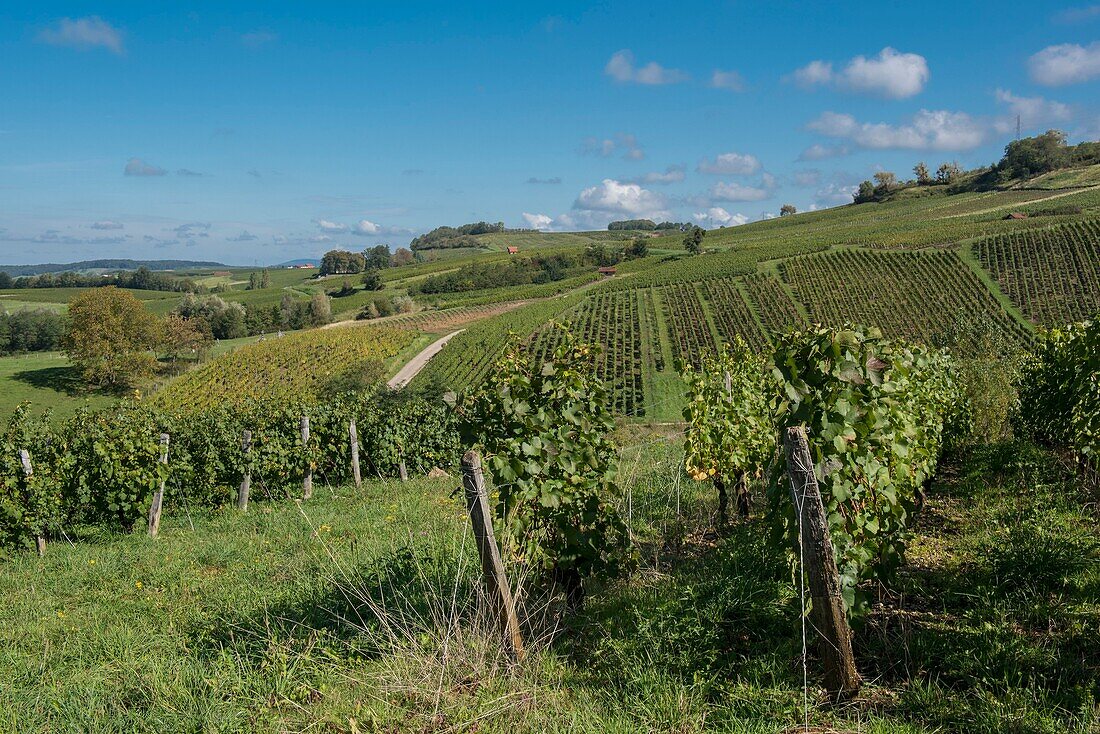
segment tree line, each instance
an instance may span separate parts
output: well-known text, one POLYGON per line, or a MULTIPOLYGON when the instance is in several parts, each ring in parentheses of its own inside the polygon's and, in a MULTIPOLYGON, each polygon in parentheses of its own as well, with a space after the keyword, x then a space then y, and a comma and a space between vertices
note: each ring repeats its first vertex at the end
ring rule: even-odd
POLYGON ((0 271, 0 289, 82 288, 87 287, 114 286, 130 289, 175 292, 196 292, 203 289, 191 279, 174 277, 165 273, 155 272, 144 265, 134 271, 100 275, 86 275, 69 271, 13 278, 9 273, 0 271))
POLYGON ((450 249, 466 247, 482 247, 481 243, 476 239, 476 235, 495 233, 504 233, 506 229, 502 221, 492 224, 483 221, 475 223, 465 224, 458 227, 441 226, 413 239, 410 244, 410 248, 414 251, 434 249, 450 249))

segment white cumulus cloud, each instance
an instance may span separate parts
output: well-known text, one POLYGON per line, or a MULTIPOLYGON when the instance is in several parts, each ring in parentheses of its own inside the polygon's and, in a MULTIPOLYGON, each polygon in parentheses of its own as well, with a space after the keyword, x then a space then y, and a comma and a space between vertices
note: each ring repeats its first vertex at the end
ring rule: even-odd
POLYGON ((814 161, 837 157, 845 156, 850 152, 847 146, 843 145, 826 145, 815 143, 802 151, 798 157, 798 161, 814 161))
POLYGON ((807 125, 808 129, 829 137, 847 139, 861 147, 871 149, 897 149, 955 151, 972 149, 982 144, 986 138, 988 126, 965 113, 941 110, 933 111, 921 109, 907 124, 897 125, 859 122, 852 115, 826 111, 807 125))
POLYGON ((719 154, 714 160, 702 160, 698 165, 697 170, 702 173, 722 175, 750 175, 760 169, 760 162, 756 157, 750 154, 744 154, 733 152, 719 154))
POLYGON ((804 88, 828 84, 844 91, 874 95, 894 99, 901 99, 911 97, 921 92, 931 76, 926 58, 918 54, 900 52, 890 47, 885 47, 875 56, 869 58, 861 55, 851 59, 840 72, 834 71, 831 62, 816 60, 795 71, 792 78, 804 88))
POLYGON ((664 196, 644 188, 638 184, 622 182, 614 179, 604 179, 601 184, 583 189, 575 201, 573 207, 578 216, 590 222, 598 221, 598 217, 591 216, 592 213, 604 213, 632 218, 669 219, 669 214, 664 196))
POLYGON ((673 165, 666 167, 664 172, 656 171, 647 173, 635 179, 626 182, 630 183, 666 185, 683 181, 686 176, 684 166, 680 165, 673 165))
POLYGON ((700 224, 709 224, 721 226, 732 226, 744 224, 749 221, 749 217, 740 213, 732 214, 724 208, 715 206, 709 208, 704 211, 693 213, 693 219, 700 224))
POLYGON ((353 230, 355 234, 368 235, 375 235, 380 233, 381 229, 379 225, 366 219, 360 219, 354 226, 353 230))
POLYGON ((717 182, 711 189, 710 194, 711 198, 718 201, 735 202, 759 201, 771 197, 771 191, 764 187, 757 187, 734 183, 717 182))
POLYGON ((716 69, 711 76, 710 86, 717 89, 722 89, 730 91, 739 92, 744 91, 744 81, 741 75, 735 71, 725 71, 716 69))
POLYGON ((552 228, 554 221, 550 216, 539 213, 532 214, 532 213, 523 212, 522 216, 530 229, 544 230, 548 230, 552 228))
MULTIPOLYGON (((1066 121, 1074 117, 1070 105, 1040 97, 1023 97, 1015 95, 1005 89, 996 89, 995 94, 997 101, 1006 106, 1013 116, 1018 115, 1023 126, 1037 126, 1049 123, 1066 121)), ((1013 120, 1003 120, 998 123, 998 131, 1004 133, 1009 132, 1015 124, 1013 120)))
POLYGON ((1028 61, 1029 72, 1033 81, 1046 86, 1060 86, 1087 81, 1100 75, 1100 41, 1096 41, 1087 46, 1076 44, 1064 44, 1049 46, 1031 56, 1028 61))
POLYGON ((636 66, 634 54, 629 49, 623 49, 613 54, 605 66, 604 73, 620 83, 633 83, 647 85, 667 85, 687 80, 687 75, 678 70, 666 68, 654 62, 650 62, 642 66, 636 66))
POLYGON ((342 223, 338 223, 323 219, 315 220, 317 225, 324 233, 343 233, 348 232, 349 228, 348 225, 342 223))

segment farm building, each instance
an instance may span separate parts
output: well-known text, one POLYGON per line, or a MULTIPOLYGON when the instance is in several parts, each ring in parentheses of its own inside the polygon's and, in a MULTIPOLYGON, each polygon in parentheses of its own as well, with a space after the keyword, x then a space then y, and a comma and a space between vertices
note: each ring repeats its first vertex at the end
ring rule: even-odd
POLYGON ((511 255, 517 254, 519 251, 519 247, 517 246, 507 246, 507 253, 511 255))
POLYGON ((1007 215, 1002 219, 1009 220, 1017 220, 1028 219, 1028 214, 1021 212, 1013 212, 1007 215))
POLYGON ((601 267, 597 269, 599 274, 605 277, 610 277, 616 275, 616 269, 613 267, 601 267))

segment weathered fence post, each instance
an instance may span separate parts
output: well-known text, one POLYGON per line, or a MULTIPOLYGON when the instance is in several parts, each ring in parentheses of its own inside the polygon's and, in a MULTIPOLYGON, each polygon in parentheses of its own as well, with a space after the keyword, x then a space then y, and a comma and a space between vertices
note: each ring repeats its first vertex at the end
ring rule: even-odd
POLYGON ((352 472, 354 481, 357 488, 361 486, 361 477, 359 457, 359 449, 356 423, 353 417, 349 422, 349 440, 352 472))
POLYGON ((724 386, 726 393, 728 397, 732 397, 732 378, 731 374, 728 370, 724 370, 724 386))
POLYGON ((465 453, 462 459, 463 485, 465 497, 482 565, 484 580, 493 611, 497 615, 506 648, 514 660, 521 661, 525 654, 522 636, 510 587, 496 542, 490 514, 480 455, 472 450, 465 453))
MULTIPOLYGON (((29 488, 33 473, 29 452, 25 449, 20 449, 18 453, 25 480, 29 488)), ((46 538, 42 535, 36 535, 36 546, 39 557, 44 556, 46 547, 46 538)))
POLYGON ((248 507, 251 479, 251 472, 249 464, 249 460, 251 449, 252 432, 249 430, 244 430, 242 434, 242 443, 241 448, 245 463, 244 471, 237 499, 237 506, 239 510, 246 511, 248 507))
POLYGON ((825 667, 825 687, 834 698, 849 698, 858 692, 861 682, 852 651, 851 637, 843 606, 839 576, 825 512, 804 427, 788 427, 785 432, 784 441, 792 497, 798 517, 799 541, 804 572, 808 577, 812 603, 812 624, 820 632, 819 652, 825 667))
MULTIPOLYGON (((159 485, 153 496, 149 511, 148 526, 148 533, 150 537, 154 538, 158 535, 162 511, 165 485, 165 480, 162 480, 159 485)), ((160 436, 160 464, 167 464, 168 458, 169 434, 163 432, 160 436)))
POLYGON ((303 479, 303 499, 309 499, 312 495, 312 485, 313 471, 311 463, 308 460, 308 445, 310 434, 310 425, 308 416, 302 415, 300 424, 302 447, 306 450, 307 458, 307 463, 303 479))
POLYGON ((398 468, 399 470, 399 476, 401 481, 404 482, 408 481, 407 469, 402 448, 400 455, 400 459, 398 468))

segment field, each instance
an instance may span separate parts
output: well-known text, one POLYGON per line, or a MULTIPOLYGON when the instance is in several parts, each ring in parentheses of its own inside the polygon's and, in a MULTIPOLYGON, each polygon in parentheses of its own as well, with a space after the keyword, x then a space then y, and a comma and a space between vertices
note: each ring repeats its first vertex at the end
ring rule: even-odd
POLYGON ((996 281, 1001 290, 1036 324, 1048 327, 1084 319, 1100 311, 1100 221, 1092 220, 1084 223, 1061 225, 1054 228, 1003 235, 982 239, 973 245, 974 253, 996 281))
MULTIPOLYGON (((788 568, 764 543, 763 507, 754 507, 754 519, 715 533, 713 492, 702 483, 676 481, 682 460, 677 441, 641 434, 626 440, 621 461, 640 565, 594 589, 584 612, 553 633, 553 620, 531 618, 529 659, 509 670, 474 607, 480 571, 452 479, 368 482, 360 489, 323 486, 309 503, 257 501, 246 514, 168 506, 160 538, 103 533, 52 547, 45 560, 26 555, 6 563, 0 586, 6 602, 0 610, 0 729, 7 732, 76 731, 571 731, 789 732, 804 721, 797 606, 788 568)), ((870 684, 861 702, 828 707, 811 686, 809 723, 819 729, 876 733, 1003 732, 1087 734, 1096 730, 1100 577, 1095 535, 1085 530, 1097 520, 1046 453, 1014 444, 992 447, 952 465, 932 489, 897 587, 856 632, 856 656, 870 684)))
POLYGON ((301 331, 252 343, 196 368, 173 381, 150 398, 151 404, 184 412, 248 399, 274 401, 319 397, 337 380, 359 380, 372 373, 377 380, 389 371, 389 362, 414 342, 415 332, 360 325, 341 329, 301 331))

